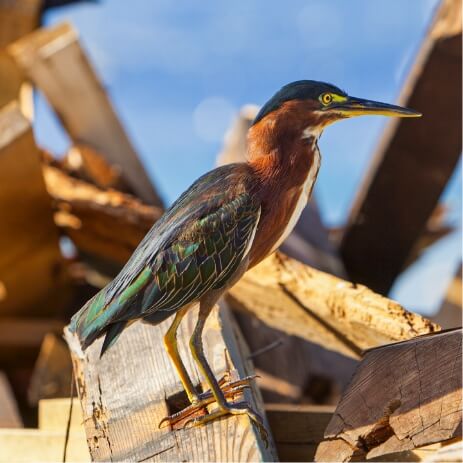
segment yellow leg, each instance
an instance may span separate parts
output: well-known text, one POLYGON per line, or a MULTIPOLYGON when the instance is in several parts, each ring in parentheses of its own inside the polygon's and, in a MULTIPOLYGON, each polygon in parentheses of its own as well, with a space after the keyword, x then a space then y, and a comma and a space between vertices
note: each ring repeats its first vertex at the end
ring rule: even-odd
POLYGON ((257 427, 262 438, 266 445, 268 445, 268 435, 261 417, 244 402, 233 404, 228 403, 208 363, 204 353, 202 338, 202 334, 206 320, 214 304, 201 304, 197 323, 190 341, 190 347, 194 358, 201 372, 209 385, 211 392, 218 406, 218 408, 207 415, 190 419, 185 425, 190 424, 195 425, 204 424, 225 415, 230 414, 236 415, 247 414, 257 427))
POLYGON ((164 344, 167 351, 181 381, 190 403, 194 404, 200 401, 197 393, 179 354, 177 342, 177 331, 181 321, 188 310, 188 307, 184 307, 178 311, 175 315, 174 321, 164 336, 164 344))

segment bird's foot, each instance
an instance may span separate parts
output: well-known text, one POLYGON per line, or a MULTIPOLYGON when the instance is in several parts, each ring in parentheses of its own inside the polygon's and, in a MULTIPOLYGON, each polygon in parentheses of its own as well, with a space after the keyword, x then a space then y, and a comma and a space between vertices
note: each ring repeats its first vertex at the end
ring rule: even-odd
POLYGON ((220 404, 217 409, 206 415, 193 417, 189 419, 184 423, 184 427, 191 426, 196 426, 208 423, 216 419, 229 414, 234 415, 239 415, 246 414, 256 426, 262 439, 268 448, 268 433, 259 414, 258 414, 245 402, 240 402, 235 404, 220 404))
MULTIPOLYGON (((207 414, 207 406, 215 402, 215 398, 210 390, 199 395, 196 401, 193 401, 192 404, 183 409, 178 412, 164 418, 163 418, 159 424, 159 428, 163 427, 164 425, 169 424, 172 429, 181 429, 185 426, 186 422, 194 418, 208 415, 207 414)), ((234 400, 237 395, 241 394, 243 390, 250 387, 250 383, 256 376, 250 376, 231 382, 229 375, 225 375, 219 380, 219 384, 226 399, 234 400)))

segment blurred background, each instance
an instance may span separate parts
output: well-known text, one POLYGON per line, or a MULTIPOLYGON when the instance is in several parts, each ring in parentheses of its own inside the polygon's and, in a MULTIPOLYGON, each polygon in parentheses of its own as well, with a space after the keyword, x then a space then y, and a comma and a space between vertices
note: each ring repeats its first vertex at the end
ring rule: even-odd
MULTIPOLYGON (((197 177, 221 163, 243 160, 246 152, 246 133, 257 111, 281 86, 298 79, 326 80, 354 96, 409 106, 424 113, 422 119, 398 121, 379 117, 354 118, 328 127, 320 140, 322 164, 312 200, 281 250, 294 259, 348 281, 363 284, 417 314, 404 312, 389 300, 373 296, 389 307, 391 332, 385 334, 374 320, 342 323, 327 309, 311 336, 300 336, 260 318, 257 310, 240 311, 237 292, 227 300, 251 349, 265 403, 322 404, 334 407, 357 366, 362 350, 436 329, 430 320, 446 328, 461 326, 462 196, 461 155, 461 4, 460 0, 294 0, 287 2, 256 0, 248 2, 140 0, 0 0, 0 317, 0 429, 38 425, 37 407, 47 399, 70 398, 71 358, 60 333, 72 315, 119 271, 154 221, 197 177), (327 326, 347 342, 333 347, 326 333, 327 326)), ((304 317, 312 309, 307 295, 304 317)), ((247 305, 245 290, 239 303, 247 305)))

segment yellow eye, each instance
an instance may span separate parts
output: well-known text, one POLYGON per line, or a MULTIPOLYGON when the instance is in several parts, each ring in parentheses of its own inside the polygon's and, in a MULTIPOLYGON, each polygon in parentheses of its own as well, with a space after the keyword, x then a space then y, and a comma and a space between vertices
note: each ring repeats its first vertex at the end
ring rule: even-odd
POLYGON ((321 102, 325 105, 327 105, 332 102, 333 98, 331 94, 329 93, 323 93, 320 98, 321 102))

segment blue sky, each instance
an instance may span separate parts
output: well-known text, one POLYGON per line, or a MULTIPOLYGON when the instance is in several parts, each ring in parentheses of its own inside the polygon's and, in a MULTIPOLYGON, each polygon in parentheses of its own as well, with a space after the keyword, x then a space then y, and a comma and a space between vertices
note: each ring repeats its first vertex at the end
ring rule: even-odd
MULTIPOLYGON (((396 99, 438 0, 314 0, 281 2, 274 0, 223 1, 119 0, 103 0, 98 4, 84 4, 52 10, 45 17, 46 25, 69 20, 79 29, 82 43, 89 55, 150 174, 167 202, 171 202, 198 176, 212 167, 222 142, 223 133, 240 107, 247 103, 263 104, 279 87, 291 81, 305 78, 328 81, 357 96, 392 102, 396 99)), ((366 117, 341 122, 329 128, 319 142, 324 159, 315 192, 325 221, 329 225, 341 224, 346 218, 356 190, 368 165, 374 147, 386 122, 383 118, 366 117)), ((419 263, 398 281, 392 295, 412 308, 429 313, 437 307, 450 277, 461 258, 460 232, 441 243, 426 256, 426 265, 419 263)), ((40 96, 37 100, 36 135, 40 143, 58 153, 63 152, 69 143, 40 96)), ((445 198, 451 208, 451 221, 459 227, 461 220, 461 177, 458 173, 446 190, 445 198)))

